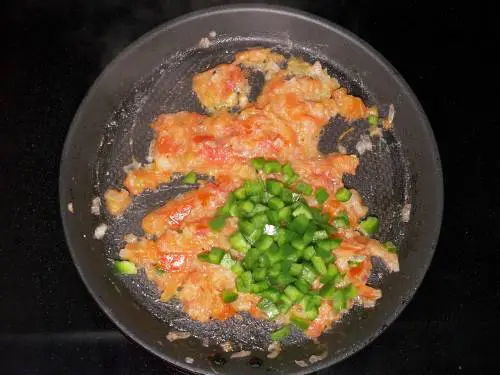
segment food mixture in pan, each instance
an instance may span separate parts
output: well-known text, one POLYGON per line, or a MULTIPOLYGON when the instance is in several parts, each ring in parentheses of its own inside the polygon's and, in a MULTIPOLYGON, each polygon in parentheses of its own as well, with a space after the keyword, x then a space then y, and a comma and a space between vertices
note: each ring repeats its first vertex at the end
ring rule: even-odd
POLYGON ((359 161, 356 156, 341 153, 321 154, 317 146, 322 127, 337 115, 350 122, 366 118, 373 130, 390 125, 386 119, 379 118, 377 107, 367 108, 361 99, 351 95, 317 62, 311 64, 294 57, 288 59, 269 49, 252 49, 237 53, 232 64, 223 64, 195 75, 192 81, 193 90, 208 114, 185 112, 162 114, 151 125, 155 133, 152 149, 153 163, 128 171, 121 190, 109 189, 105 194, 107 211, 114 216, 122 215, 136 195, 170 181, 174 174, 184 173, 183 182, 198 187, 167 202, 164 206, 148 213, 142 220, 143 237, 126 235, 119 259, 115 264, 117 271, 124 274, 136 274, 141 267, 160 292, 162 302, 178 297, 190 318, 203 322, 226 319, 245 311, 255 318, 274 320, 282 327, 272 333, 272 339, 278 341, 290 334, 290 325, 295 325, 309 337, 318 337, 355 304, 371 308, 381 296, 381 291, 366 285, 372 266, 372 257, 380 258, 391 273, 399 270, 396 248, 391 242, 381 243, 371 237, 379 229, 379 218, 370 215, 358 191, 343 185, 343 174, 355 174, 359 161), (265 85, 254 103, 249 100, 250 86, 248 78, 250 71, 259 71, 265 76, 265 85), (212 177, 200 180, 200 175, 212 177))

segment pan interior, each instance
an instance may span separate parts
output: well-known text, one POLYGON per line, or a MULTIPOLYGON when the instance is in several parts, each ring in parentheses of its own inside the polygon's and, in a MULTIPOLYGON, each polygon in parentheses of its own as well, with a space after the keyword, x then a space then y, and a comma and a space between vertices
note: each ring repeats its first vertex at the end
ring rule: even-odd
MULTIPOLYGON (((125 175, 123 167, 134 162, 147 163, 148 149, 154 134, 149 126, 155 117, 162 113, 175 112, 184 110, 204 113, 191 88, 191 79, 193 75, 221 63, 232 61, 235 52, 258 46, 269 47, 288 56, 300 56, 311 62, 319 60, 328 70, 352 94, 361 97, 367 104, 378 104, 384 113, 390 103, 379 102, 376 92, 372 92, 353 74, 330 58, 319 55, 308 45, 292 44, 270 38, 218 38, 207 48, 192 48, 167 58, 153 71, 138 82, 104 126, 94 173, 94 195, 101 197, 109 187, 121 185, 125 175)), ((368 134, 368 124, 364 121, 359 121, 354 124, 354 130, 341 141, 348 153, 356 154, 361 158, 357 174, 346 178, 345 183, 360 192, 372 214, 379 216, 382 224, 378 238, 382 240, 393 240, 400 248, 404 248, 406 225, 401 219, 401 212, 404 206, 412 203, 408 164, 404 157, 398 139, 393 132, 384 131, 383 136, 372 138, 373 150, 360 155, 355 148, 362 134, 368 134)), ((201 340, 213 344, 231 341, 235 350, 266 349, 270 343, 269 333, 277 327, 273 323, 257 320, 245 315, 242 320, 234 318, 222 322, 216 321, 204 324, 189 319, 178 302, 161 303, 156 288, 142 274, 135 278, 112 276, 117 287, 128 289, 141 307, 176 330, 189 331, 201 340)), ((123 217, 116 219, 104 214, 104 219, 109 228, 104 239, 106 257, 110 260, 118 258, 118 252, 124 244, 123 238, 126 233, 141 235, 140 222, 145 213, 195 186, 185 186, 178 180, 162 186, 157 192, 147 192, 135 198, 132 205, 123 217)), ((370 315, 372 310, 356 309, 352 311, 325 336, 333 336, 327 339, 339 344, 343 337, 370 315)), ((341 118, 336 118, 324 128, 318 147, 324 153, 336 151, 338 138, 349 126, 341 118)), ((391 283, 393 276, 380 277, 386 273, 380 262, 375 262, 370 284, 385 291, 386 282, 391 283)), ((303 336, 297 331, 285 340, 284 346, 305 344, 303 336)), ((252 73, 253 92, 257 93, 262 85, 262 78, 252 73)))

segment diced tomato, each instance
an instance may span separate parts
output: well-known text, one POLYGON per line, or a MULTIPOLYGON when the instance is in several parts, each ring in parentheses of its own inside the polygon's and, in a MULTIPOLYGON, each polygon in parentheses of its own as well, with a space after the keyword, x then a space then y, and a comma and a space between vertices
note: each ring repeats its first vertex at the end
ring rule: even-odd
POLYGON ((371 272, 372 266, 371 261, 367 259, 363 260, 358 266, 354 267, 351 267, 348 272, 350 279, 355 279, 359 281, 359 282, 366 283, 371 272))
POLYGON ((235 88, 236 87, 236 83, 234 81, 228 80, 226 83, 226 89, 225 93, 226 95, 230 95, 235 88))
POLYGON ((204 157, 211 161, 216 162, 225 162, 228 160, 229 156, 229 152, 228 147, 224 146, 216 146, 206 145, 206 146, 202 148, 201 153, 204 157))
POLYGON ((193 226, 195 230, 195 234, 199 235, 203 235, 208 233, 209 229, 208 222, 212 219, 208 218, 204 218, 199 221, 193 224, 193 226))
POLYGON ((190 202, 186 204, 181 204, 175 211, 171 212, 169 216, 168 217, 167 222, 172 228, 179 227, 184 220, 190 213, 192 209, 193 208, 191 203, 190 202))
POLYGON ((145 232, 149 234, 160 235, 168 228, 175 229, 179 229, 187 216, 188 216, 193 208, 193 199, 182 202, 175 202, 175 204, 168 204, 161 208, 146 215, 142 221, 142 227, 145 232))
POLYGON ((206 206, 211 199, 214 195, 214 192, 210 191, 202 190, 198 190, 197 198, 198 198, 203 206, 206 206))
POLYGON ((202 143, 207 141, 211 141, 215 140, 215 137, 210 135, 197 135, 192 138, 193 142, 198 143, 202 143))
POLYGON ((343 116, 352 121, 366 116, 366 107, 361 99, 357 97, 347 94, 347 90, 345 88, 341 88, 334 91, 333 96, 339 107, 339 113, 343 116))
POLYGON ((220 320, 224 320, 229 318, 233 316, 236 312, 234 308, 231 304, 227 304, 225 302, 221 310, 216 312, 214 315, 215 318, 220 320))
POLYGON ((265 315, 261 310, 260 311, 254 303, 249 310, 248 313, 253 317, 257 319, 264 319, 265 317, 265 315))
POLYGON ((160 257, 159 267, 165 271, 172 272, 185 271, 188 264, 188 259, 189 259, 187 255, 182 253, 171 253, 164 256, 160 257))
POLYGON ((177 152, 180 150, 180 146, 174 142, 174 140, 169 136, 162 136, 159 140, 158 142, 157 149, 159 153, 164 154, 172 154, 177 152))
POLYGON ((140 195, 143 191, 148 189, 153 190, 157 187, 158 183, 158 179, 154 172, 143 169, 138 169, 129 172, 126 177, 124 184, 127 189, 130 193, 134 195, 140 195))
POLYGON ((319 313, 317 317, 311 323, 309 327, 306 332, 307 337, 318 337, 329 327, 330 327, 334 319, 332 307, 328 301, 323 301, 319 309, 319 313))

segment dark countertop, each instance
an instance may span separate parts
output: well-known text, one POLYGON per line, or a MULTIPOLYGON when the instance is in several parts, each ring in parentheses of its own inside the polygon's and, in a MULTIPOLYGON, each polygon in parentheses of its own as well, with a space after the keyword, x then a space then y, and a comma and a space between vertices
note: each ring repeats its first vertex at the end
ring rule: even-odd
MULTIPOLYGON (((59 160, 65 135, 74 114, 86 91, 103 68, 122 48, 153 27, 188 11, 226 2, 196 0, 184 1, 80 0, 71 2, 49 0, 45 1, 4 2, 0 7, 0 27, 4 36, 0 61, 0 117, 4 132, 0 137, 0 190, 4 198, 0 213, 0 221, 3 232, 0 253, 3 265, 0 275, 0 360, 3 374, 100 374, 171 373, 174 369, 123 336, 100 310, 79 279, 66 246, 59 216, 57 183, 59 160)), ((442 233, 434 260, 420 290, 398 319, 374 342, 357 354, 320 374, 474 374, 494 369, 496 349, 493 339, 498 328, 500 290, 495 265, 499 264, 499 232, 488 225, 498 221, 498 173, 486 179, 487 162, 496 149, 493 137, 482 134, 483 129, 493 132, 499 125, 497 109, 487 103, 487 91, 493 59, 485 59, 494 43, 494 9, 465 7, 434 2, 432 9, 415 1, 383 2, 355 1, 296 1, 269 1, 297 7, 329 19, 356 33, 379 51, 401 72, 421 101, 433 126, 442 157, 445 185, 445 212, 442 233), (472 31, 479 26, 482 33, 478 40, 472 31)))

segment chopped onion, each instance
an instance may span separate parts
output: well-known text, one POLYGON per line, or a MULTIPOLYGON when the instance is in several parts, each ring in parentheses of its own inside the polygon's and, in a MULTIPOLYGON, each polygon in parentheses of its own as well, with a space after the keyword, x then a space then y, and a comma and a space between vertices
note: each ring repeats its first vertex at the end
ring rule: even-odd
POLYGON ((131 233, 129 233, 124 236, 124 238, 125 242, 129 243, 133 243, 137 241, 138 240, 137 236, 131 233))
POLYGON ((94 232, 94 238, 98 239, 102 239, 104 236, 108 228, 106 224, 102 223, 97 227, 96 228, 94 232))
POLYGON ((176 340, 182 339, 186 339, 191 336, 191 334, 190 332, 172 331, 168 333, 166 337, 168 341, 172 342, 176 340))
POLYGON ((211 43, 209 39, 206 37, 202 37, 204 38, 201 38, 198 44, 200 48, 206 48, 210 47, 211 43))
POLYGON ((141 167, 143 165, 134 158, 136 157, 132 157, 132 162, 129 164, 123 167, 123 170, 125 173, 129 173, 130 171, 135 170, 141 167))
POLYGON ((389 107, 387 118, 383 121, 383 125, 385 129, 389 129, 392 128, 395 115, 395 109, 393 104, 390 104, 389 107))
POLYGON ((269 224, 265 224, 264 229, 264 234, 269 235, 271 236, 276 234, 277 231, 276 226, 269 224))
POLYGON ((379 115, 378 108, 376 106, 372 106, 367 109, 367 115, 370 116, 374 116, 378 117, 379 115))
POLYGON ((370 138, 369 135, 364 134, 360 136, 360 140, 358 141, 356 145, 356 149, 360 155, 364 154, 367 151, 372 151, 373 146, 370 138))
POLYGON ((91 213, 94 215, 100 215, 100 207, 101 201, 100 197, 95 197, 92 199, 91 206, 91 213))
POLYGON ((312 74, 315 75, 320 75, 322 72, 322 67, 320 62, 318 61, 317 61, 312 65, 311 70, 312 74))
POLYGON ((387 120, 390 124, 393 122, 395 114, 395 108, 393 104, 390 104, 388 113, 387 120))
POLYGON ((232 343, 230 341, 226 341, 228 342, 225 342, 220 345, 224 352, 232 352, 233 350, 232 343))
POLYGON ((298 366, 303 367, 307 367, 308 365, 305 361, 301 360, 295 360, 295 362, 298 366))
POLYGON ((312 365, 313 364, 319 361, 323 360, 327 357, 328 351, 325 351, 325 352, 318 356, 316 355, 312 355, 309 357, 309 361, 312 365))
POLYGON ((406 223, 409 222, 410 218, 411 210, 411 204, 405 204, 402 210, 401 211, 401 220, 406 223))
POLYGON ((148 150, 148 156, 147 154, 146 159, 148 163, 152 163, 154 159, 153 154, 154 156, 154 152, 155 140, 151 141, 148 150))
POLYGON ((230 358, 243 358, 249 356, 251 353, 251 351, 242 351, 238 352, 231 354, 230 358))
POLYGON ((376 136, 380 137, 382 136, 382 132, 381 128, 377 127, 371 127, 369 131, 371 137, 375 137, 376 136))
POLYGON ((271 343, 268 348, 269 353, 267 356, 267 358, 273 359, 277 357, 280 353, 282 349, 280 343, 277 341, 275 341, 271 343))

